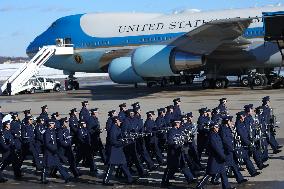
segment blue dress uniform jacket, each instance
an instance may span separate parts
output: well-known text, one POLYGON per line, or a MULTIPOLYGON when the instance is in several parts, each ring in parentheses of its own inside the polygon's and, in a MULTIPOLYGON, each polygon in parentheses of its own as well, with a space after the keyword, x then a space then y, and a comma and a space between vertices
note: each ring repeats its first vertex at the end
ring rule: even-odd
POLYGON ((34 131, 35 133, 35 141, 36 147, 39 153, 40 153, 44 142, 43 138, 44 132, 45 134, 46 129, 45 125, 41 124, 37 124, 34 131))
POLYGON ((64 180, 68 180, 70 177, 70 176, 60 162, 59 156, 58 155, 57 136, 55 130, 56 129, 52 129, 48 128, 44 134, 44 158, 45 166, 48 168, 54 168, 58 169, 60 173, 64 180))
POLYGON ((251 144, 249 136, 249 131, 244 122, 237 121, 235 125, 237 132, 240 137, 241 141, 243 147, 249 147, 250 143, 251 144))
POLYGON ((58 154, 57 138, 56 134, 55 129, 47 129, 45 133, 44 134, 44 154, 45 166, 49 167, 56 166, 59 161, 60 161, 57 152, 58 154))
POLYGON ((34 134, 34 129, 33 125, 25 124, 27 125, 22 126, 21 130, 21 134, 22 142, 25 143, 33 143, 35 138, 33 137, 35 137, 34 134))
POLYGON ((228 110, 226 106, 224 105, 226 104, 219 104, 217 108, 219 109, 221 114, 227 114, 228 112, 228 110))
POLYGON ((16 121, 18 120, 12 120, 10 126, 11 124, 10 130, 13 136, 15 136, 20 137, 21 133, 21 122, 20 120, 16 121))
POLYGON ((138 123, 136 118, 135 117, 131 118, 132 117, 127 117, 123 123, 122 125, 122 129, 121 127, 123 133, 126 132, 136 132, 138 129, 138 123))
POLYGON ((182 114, 179 106, 175 105, 174 107, 173 114, 173 119, 177 120, 178 119, 179 119, 182 114))
POLYGON ((173 128, 169 130, 167 138, 168 142, 167 160, 167 167, 171 169, 177 169, 185 166, 185 162, 184 158, 182 154, 182 146, 179 145, 175 143, 175 139, 173 138, 180 136, 182 131, 181 129, 173 128))
POLYGON ((70 132, 71 136, 75 136, 77 134, 78 126, 78 119, 75 115, 71 115, 73 116, 70 116, 69 120, 69 124, 70 132))
POLYGON ((87 122, 89 120, 90 116, 89 110, 85 107, 82 107, 81 112, 80 110, 79 116, 80 120, 84 120, 82 121, 87 122))
POLYGON ((155 121, 156 124, 158 129, 162 129, 167 126, 166 123, 165 118, 161 116, 158 116, 155 121))
POLYGON ((16 149, 19 150, 21 149, 21 122, 20 120, 16 121, 17 120, 12 120, 11 122, 11 126, 10 131, 14 138, 15 142, 16 149))
POLYGON ((234 139, 230 128, 224 125, 222 125, 220 131, 220 135, 222 139, 224 147, 226 158, 226 163, 228 166, 235 165, 233 154, 234 150, 234 139))
POLYGON ((173 113, 169 112, 166 112, 165 117, 164 118, 168 128, 169 126, 170 128, 171 124, 172 120, 174 120, 174 116, 173 113))
POLYGON ((106 128, 105 128, 108 133, 113 125, 112 117, 109 117, 107 120, 106 124, 106 128))
POLYGON ((154 120, 147 119, 144 124, 145 132, 148 133, 152 133, 152 136, 147 137, 148 139, 148 141, 147 142, 152 144, 158 142, 157 135, 157 133, 156 133, 158 129, 156 125, 154 120))
MULTIPOLYGON (((6 168, 9 164, 12 164, 13 169, 14 173, 14 176, 19 177, 21 174, 19 157, 18 156, 16 153, 16 147, 13 135, 11 134, 10 130, 8 130, 4 129, 2 133, 0 133, 0 153, 2 153, 1 170, 0 172, 6 168)), ((0 173, 0 177, 2 176, 1 173, 0 173)))
POLYGON ((62 128, 64 127, 60 128, 57 132, 57 136, 60 148, 61 147, 66 148, 71 146, 72 145, 71 140, 72 136, 71 138, 70 132, 68 128, 62 128))
POLYGON ((10 131, 9 130, 5 130, 5 128, 2 133, 0 135, 0 152, 2 153, 10 151, 11 148, 14 144, 14 139, 10 131))
POLYGON ((107 142, 107 143, 109 146, 107 147, 108 153, 107 163, 110 164, 120 165, 121 164, 126 164, 126 158, 123 149, 124 145, 122 141, 121 142, 122 136, 121 129, 115 125, 113 125, 108 133, 107 142))
POLYGON ((268 119, 270 119, 271 109, 268 105, 264 105, 262 106, 263 110, 263 115, 265 118, 265 122, 268 124, 270 120, 268 119))
POLYGON ((209 136, 208 149, 209 155, 206 172, 208 174, 215 174, 225 172, 225 165, 226 157, 224 151, 224 149, 221 137, 220 137, 219 133, 216 133, 212 131, 210 131, 209 136))
POLYGON ((118 115, 119 118, 121 122, 125 122, 124 121, 126 117, 126 115, 125 111, 120 111, 118 115))
POLYGON ((97 117, 91 116, 87 123, 87 127, 90 134, 90 135, 97 134, 95 133, 99 132, 100 127, 100 123, 97 117))
POLYGON ((40 118, 41 116, 43 118, 46 123, 47 121, 49 118, 49 117, 47 112, 43 112, 40 114, 40 118))

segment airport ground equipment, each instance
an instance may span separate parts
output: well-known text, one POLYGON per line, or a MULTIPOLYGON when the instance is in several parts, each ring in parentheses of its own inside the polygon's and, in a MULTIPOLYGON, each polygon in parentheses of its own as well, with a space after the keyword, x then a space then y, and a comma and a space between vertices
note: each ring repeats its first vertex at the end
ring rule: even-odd
POLYGON ((74 48, 72 44, 59 44, 55 45, 43 46, 29 62, 19 69, 13 74, 8 79, 2 86, 0 91, 0 95, 7 92, 6 90, 7 88, 7 83, 10 82, 11 84, 11 95, 14 95, 23 91, 27 90, 30 84, 28 83, 31 78, 38 72, 39 68, 43 65, 54 55, 70 55, 74 54, 74 48))
POLYGON ((280 65, 279 66, 277 77, 273 78, 273 82, 272 86, 275 88, 279 88, 284 86, 284 79, 280 74, 281 68, 283 67, 284 59, 284 11, 280 11, 276 12, 265 12, 263 13, 264 31, 265 32, 264 37, 265 41, 269 42, 273 42, 277 43, 279 51, 282 57, 282 61, 280 65))
POLYGON ((33 77, 29 80, 33 87, 31 93, 38 91, 49 92, 53 91, 58 92, 61 90, 61 86, 60 82, 53 79, 42 77, 33 77))

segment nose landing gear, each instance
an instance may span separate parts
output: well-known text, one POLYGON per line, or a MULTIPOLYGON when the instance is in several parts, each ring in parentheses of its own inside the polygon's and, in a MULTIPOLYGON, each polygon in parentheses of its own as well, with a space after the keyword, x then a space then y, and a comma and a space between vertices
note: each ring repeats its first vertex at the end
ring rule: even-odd
POLYGON ((68 90, 78 90, 79 88, 79 82, 78 82, 76 77, 74 77, 74 72, 72 75, 71 73, 65 81, 65 89, 68 90))

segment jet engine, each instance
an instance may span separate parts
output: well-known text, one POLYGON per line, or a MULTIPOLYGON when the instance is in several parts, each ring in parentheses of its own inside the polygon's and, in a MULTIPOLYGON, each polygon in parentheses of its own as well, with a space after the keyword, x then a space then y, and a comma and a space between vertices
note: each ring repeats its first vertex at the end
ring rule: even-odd
POLYGON ((160 77, 173 76, 181 71, 188 70, 195 68, 201 67, 201 66, 205 65, 205 57, 202 55, 176 51, 175 47, 171 46, 161 45, 153 45, 137 48, 132 55, 132 66, 135 72, 143 78, 152 77, 160 77))
POLYGON ((121 84, 132 84, 139 83, 143 82, 143 79, 135 73, 132 67, 131 61, 131 57, 123 57, 119 58, 113 59, 109 66, 108 71, 110 77, 113 82, 121 84))

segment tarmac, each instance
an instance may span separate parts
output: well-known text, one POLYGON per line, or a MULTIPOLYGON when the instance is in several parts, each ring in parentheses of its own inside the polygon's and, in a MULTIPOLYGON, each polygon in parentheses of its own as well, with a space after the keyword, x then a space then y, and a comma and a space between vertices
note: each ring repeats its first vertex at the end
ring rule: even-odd
MULTIPOLYGON (((172 100, 177 97, 181 98, 182 103, 181 107, 182 111, 186 113, 192 111, 194 115, 194 122, 197 122, 198 113, 198 109, 202 107, 213 108, 217 106, 220 98, 225 97, 228 99, 228 106, 230 114, 235 116, 235 113, 241 110, 244 105, 252 103, 256 107, 260 105, 262 97, 267 96, 271 96, 271 102, 275 114, 280 122, 280 127, 277 131, 277 137, 280 144, 284 146, 284 129, 281 123, 284 123, 284 89, 272 90, 265 90, 260 88, 253 90, 234 86, 227 89, 213 90, 203 90, 200 86, 196 84, 192 86, 174 86, 163 88, 159 87, 147 88, 145 85, 135 88, 131 85, 117 85, 107 81, 95 81, 89 80, 85 81, 80 81, 83 83, 81 89, 76 91, 63 91, 59 93, 43 93, 19 95, 10 97, 4 96, 0 96, 0 104, 3 112, 22 112, 23 110, 31 108, 31 113, 35 116, 39 115, 42 106, 46 104, 49 109, 49 114, 55 112, 59 112, 63 117, 68 116, 69 110, 75 107, 80 111, 81 101, 88 100, 91 108, 98 107, 100 112, 99 119, 103 129, 107 119, 107 112, 113 109, 119 110, 118 105, 125 101, 129 107, 133 102, 140 102, 143 116, 149 110, 155 111, 159 108, 172 104, 172 100)), ((41 185, 39 181, 40 176, 34 176, 34 167, 31 166, 31 160, 25 162, 23 179, 19 180, 14 180, 12 170, 4 171, 4 173, 10 180, 4 184, 0 184, 0 189, 14 189, 19 188, 23 189, 30 188, 36 189, 49 188, 74 188, 78 189, 97 188, 155 188, 159 187, 165 166, 154 171, 147 178, 139 178, 136 184, 132 185, 124 185, 123 180, 119 180, 113 177, 115 186, 111 187, 102 186, 102 178, 95 178, 88 176, 83 176, 78 180, 70 182, 66 186, 61 179, 50 179, 51 182, 47 185, 41 185)), ((284 152, 277 154, 270 154, 269 167, 265 168, 259 176, 252 178, 248 175, 247 171, 241 172, 250 181, 240 185, 236 184, 235 179, 230 179, 232 186, 245 189, 279 189, 284 188, 284 152)), ((172 188, 194 188, 196 184, 187 185, 182 174, 176 174, 176 178, 172 180, 173 184, 172 188)), ((103 174, 105 167, 100 163, 98 163, 99 171, 103 174)), ((222 187, 208 185, 207 189, 216 189, 222 187)), ((88 173, 86 168, 80 168, 84 175, 88 173)), ((101 136, 104 142, 106 133, 104 131, 101 136)), ((20 113, 20 117, 24 116, 20 113)))

